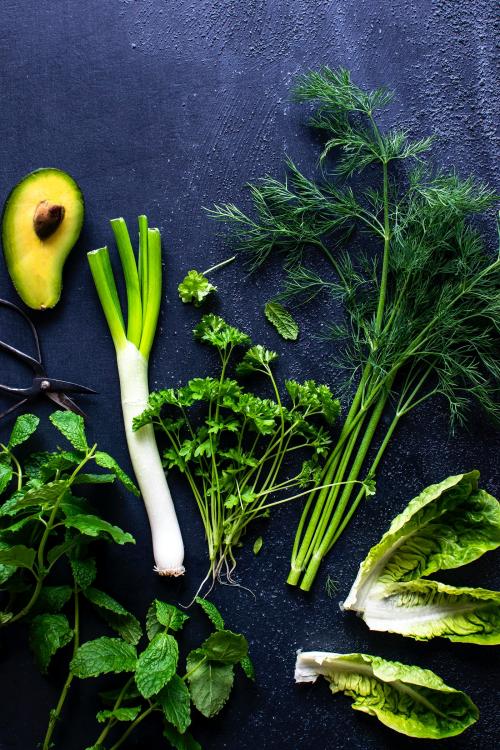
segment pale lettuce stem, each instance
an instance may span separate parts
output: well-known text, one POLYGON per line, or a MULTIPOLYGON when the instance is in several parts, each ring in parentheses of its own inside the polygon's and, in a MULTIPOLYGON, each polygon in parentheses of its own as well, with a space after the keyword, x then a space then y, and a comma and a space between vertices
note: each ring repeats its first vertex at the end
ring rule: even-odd
POLYGON ((139 349, 141 340, 142 328, 142 308, 141 293, 137 265, 126 224, 123 218, 111 219, 111 224, 123 269, 126 287, 128 315, 127 316, 127 339, 131 342, 139 349))

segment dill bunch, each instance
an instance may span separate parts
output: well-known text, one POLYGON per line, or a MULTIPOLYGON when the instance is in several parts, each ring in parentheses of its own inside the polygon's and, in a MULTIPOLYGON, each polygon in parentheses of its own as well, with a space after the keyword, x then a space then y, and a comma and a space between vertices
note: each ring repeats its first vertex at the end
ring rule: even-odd
POLYGON ((431 397, 440 395, 448 401, 452 427, 466 420, 468 410, 475 401, 492 419, 500 418, 499 392, 500 258, 492 256, 474 224, 474 217, 492 208, 497 198, 493 191, 474 178, 433 169, 424 160, 433 138, 413 139, 404 129, 381 130, 376 113, 388 106, 393 96, 385 87, 366 92, 353 83, 349 71, 324 69, 301 76, 294 92, 295 100, 316 105, 310 124, 324 135, 319 179, 309 179, 288 159, 285 181, 267 177, 249 186, 254 210, 249 216, 233 204, 216 205, 208 213, 228 226, 237 249, 243 253, 250 268, 255 271, 272 256, 280 256, 286 276, 279 300, 321 304, 321 295, 330 294, 343 305, 344 323, 331 325, 331 339, 341 344, 348 382, 356 387, 340 436, 327 461, 317 489, 309 495, 295 536, 288 582, 309 591, 321 563, 344 530, 366 492, 365 484, 354 494, 358 477, 372 478, 401 418, 431 397), (316 268, 318 254, 328 261, 329 273, 320 273, 316 268), (366 250, 359 254, 353 242, 361 232, 366 250), (382 417, 388 409, 392 415, 384 432, 382 417), (367 179, 357 177, 367 169, 367 179))

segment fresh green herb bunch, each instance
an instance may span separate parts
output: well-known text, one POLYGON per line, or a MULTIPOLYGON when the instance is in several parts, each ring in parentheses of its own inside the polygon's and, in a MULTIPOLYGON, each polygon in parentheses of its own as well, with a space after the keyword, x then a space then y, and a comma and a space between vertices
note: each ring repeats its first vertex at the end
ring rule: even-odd
MULTIPOLYGON (((67 646, 75 654, 80 644, 81 605, 85 602, 98 612, 104 621, 127 641, 135 644, 142 633, 137 619, 110 596, 93 585, 97 573, 93 545, 99 539, 121 545, 134 542, 133 537, 100 517, 85 498, 75 494, 75 488, 112 482, 118 477, 129 490, 137 494, 135 486, 110 455, 88 445, 82 418, 72 413, 59 411, 50 415, 51 422, 71 444, 71 450, 60 449, 32 454, 23 461, 19 455, 18 448, 28 440, 38 427, 39 418, 31 414, 24 414, 17 419, 7 444, 0 444, 0 496, 4 501, 0 508, 0 578, 1 594, 5 601, 0 618, 0 624, 7 627, 21 620, 29 623, 29 643, 41 672, 46 673, 53 656, 67 646), (107 470, 103 473, 89 473, 87 469, 92 463, 107 470)), ((62 712, 73 678, 70 672, 63 686, 56 708, 51 711, 42 748, 46 750, 52 746, 52 737, 62 712)))
POLYGON ((106 707, 97 713, 97 721, 105 726, 89 750, 118 750, 142 721, 155 714, 163 718, 163 735, 167 746, 182 750, 201 750, 201 746, 188 730, 192 717, 192 705, 207 719, 219 713, 229 698, 233 685, 236 665, 240 665, 248 678, 254 679, 254 669, 248 654, 248 645, 244 636, 225 629, 222 615, 210 601, 196 598, 214 627, 214 631, 199 647, 188 653, 184 674, 179 669, 179 632, 189 617, 174 606, 158 600, 153 602, 146 616, 147 641, 139 653, 135 645, 124 639, 102 637, 84 644, 77 651, 71 663, 71 673, 83 680, 113 673, 127 674, 127 679, 123 684, 100 695, 106 707), (113 734, 118 737, 114 742, 110 738, 113 734))
POLYGON ((231 203, 214 207, 211 216, 231 226, 237 247, 246 255, 251 268, 256 270, 272 255, 282 255, 286 277, 280 301, 310 302, 326 292, 344 304, 345 322, 331 325, 331 338, 343 347, 348 386, 355 384, 356 390, 339 439, 327 461, 317 489, 308 498, 295 540, 288 582, 309 591, 322 560, 336 542, 367 492, 363 485, 352 499, 353 480, 373 475, 401 418, 431 397, 439 395, 449 402, 452 423, 463 422, 473 399, 492 417, 500 417, 498 339, 500 327, 500 257, 491 258, 470 218, 490 208, 497 199, 492 191, 472 178, 461 179, 456 173, 435 172, 424 164, 422 155, 431 146, 431 137, 413 141, 404 130, 382 131, 375 120, 376 111, 387 106, 392 97, 385 88, 367 93, 353 84, 348 71, 326 69, 303 76, 295 90, 296 100, 319 104, 311 123, 327 138, 321 157, 324 170, 321 180, 308 180, 290 160, 285 182, 268 177, 250 187, 255 214, 252 218, 231 203), (378 183, 368 188, 346 183, 369 166, 378 183), (352 253, 349 244, 356 229, 363 234, 367 253, 352 253), (310 264, 320 255, 330 268, 325 275, 310 264), (327 157, 337 155, 333 173, 326 170, 327 157), (389 424, 381 431, 379 427, 384 413, 390 412, 389 424), (399 165, 409 160, 413 167, 405 172, 399 165))
MULTIPOLYGON (((319 421, 332 425, 339 413, 339 404, 326 386, 310 381, 301 384, 291 380, 285 382, 288 399, 284 404, 271 367, 278 355, 260 345, 253 345, 248 335, 233 327, 213 313, 204 316, 193 332, 197 339, 217 348, 222 367, 218 377, 194 378, 181 388, 164 390, 151 394, 148 409, 134 421, 134 430, 151 423, 166 434, 168 446, 163 455, 166 469, 176 468, 185 474, 197 503, 206 533, 212 581, 224 574, 231 583, 235 565, 234 548, 240 544, 248 525, 258 518, 267 517, 270 507, 284 501, 267 502, 272 494, 305 488, 318 481, 321 471, 320 458, 327 453, 331 441, 327 430, 319 421), (270 384, 274 398, 262 398, 228 375, 228 371, 237 350, 243 346, 247 350, 235 370, 239 377, 262 375, 270 384), (294 476, 284 478, 285 459, 302 449, 308 456, 294 476)), ((303 491, 293 494, 294 498, 308 493, 303 491)))

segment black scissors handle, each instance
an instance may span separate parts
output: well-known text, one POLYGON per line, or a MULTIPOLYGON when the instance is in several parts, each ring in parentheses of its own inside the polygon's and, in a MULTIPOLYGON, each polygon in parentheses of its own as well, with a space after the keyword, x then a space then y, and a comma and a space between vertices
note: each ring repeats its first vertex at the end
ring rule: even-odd
POLYGON ((41 349, 38 334, 33 323, 26 313, 23 310, 13 303, 4 299, 0 299, 0 305, 11 309, 23 318, 27 323, 31 331, 35 343, 36 353, 36 358, 31 357, 23 352, 3 342, 0 342, 3 349, 11 353, 34 368, 35 366, 42 369, 42 362, 41 349))

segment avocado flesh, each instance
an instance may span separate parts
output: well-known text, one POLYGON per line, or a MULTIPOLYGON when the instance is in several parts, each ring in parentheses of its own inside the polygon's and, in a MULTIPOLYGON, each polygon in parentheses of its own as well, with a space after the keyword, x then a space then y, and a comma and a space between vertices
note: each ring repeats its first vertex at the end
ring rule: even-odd
POLYGON ((80 233, 84 215, 83 197, 77 184, 66 172, 53 168, 44 168, 27 175, 11 192, 5 204, 2 226, 2 241, 7 267, 14 286, 25 304, 32 308, 41 310, 54 307, 61 295, 63 266, 80 233), (40 237, 35 228, 35 218, 37 210, 45 202, 49 205, 62 207, 61 218, 56 228, 51 230, 48 236, 40 237))

